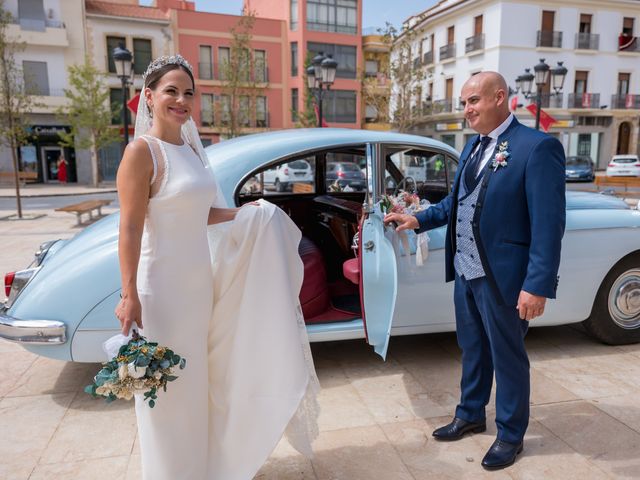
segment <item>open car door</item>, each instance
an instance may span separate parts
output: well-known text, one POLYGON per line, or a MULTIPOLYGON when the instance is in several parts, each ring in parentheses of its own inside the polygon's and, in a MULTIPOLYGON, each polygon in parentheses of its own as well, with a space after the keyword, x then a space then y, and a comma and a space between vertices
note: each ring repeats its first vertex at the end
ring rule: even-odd
POLYGON ((385 236, 382 212, 379 205, 380 197, 379 192, 383 192, 384 168, 380 155, 381 149, 378 145, 367 144, 367 190, 363 212, 360 241, 362 301, 363 309, 363 317, 367 341, 382 358, 386 358, 392 322, 395 306, 398 281, 396 257, 392 244, 385 236))

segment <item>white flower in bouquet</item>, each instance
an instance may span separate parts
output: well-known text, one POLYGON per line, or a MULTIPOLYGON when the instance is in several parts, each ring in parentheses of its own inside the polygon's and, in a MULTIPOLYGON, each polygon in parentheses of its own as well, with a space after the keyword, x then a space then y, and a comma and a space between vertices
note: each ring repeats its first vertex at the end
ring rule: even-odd
POLYGON ((119 366, 118 371, 118 376, 120 380, 124 380, 128 375, 128 369, 126 364, 123 364, 119 366))
POLYGON ((138 379, 144 377, 146 371, 146 367, 138 367, 132 362, 127 365, 128 375, 134 379, 138 379))

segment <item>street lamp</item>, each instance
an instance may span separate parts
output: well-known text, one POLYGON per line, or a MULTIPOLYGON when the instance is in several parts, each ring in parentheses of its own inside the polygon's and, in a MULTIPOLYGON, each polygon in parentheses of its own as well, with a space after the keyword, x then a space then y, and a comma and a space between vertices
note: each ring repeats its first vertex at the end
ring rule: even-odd
POLYGON ((532 89, 534 81, 536 85, 535 102, 536 100, 536 119, 535 128, 539 131, 540 123, 540 117, 542 98, 542 90, 549 80, 549 75, 551 75, 551 85, 554 91, 548 95, 560 95, 567 73, 567 69, 563 66, 563 62, 558 62, 558 65, 552 69, 545 63, 545 59, 540 59, 539 63, 533 67, 534 73, 532 73, 530 68, 525 68, 525 73, 517 77, 515 81, 516 85, 515 94, 521 91, 526 99, 533 98, 532 89))
POLYGON ((324 93, 328 91, 334 82, 338 64, 330 55, 324 56, 321 52, 312 59, 311 64, 306 70, 308 87, 314 98, 318 107, 318 127, 322 127, 323 121, 323 112, 322 108, 324 93))
POLYGON ((112 54, 116 70, 116 74, 120 79, 122 84, 123 100, 123 113, 124 135, 124 143, 125 147, 129 143, 129 139, 127 107, 127 93, 128 87, 132 82, 132 63, 133 57, 131 52, 125 48, 124 44, 120 43, 117 47, 115 47, 112 54))

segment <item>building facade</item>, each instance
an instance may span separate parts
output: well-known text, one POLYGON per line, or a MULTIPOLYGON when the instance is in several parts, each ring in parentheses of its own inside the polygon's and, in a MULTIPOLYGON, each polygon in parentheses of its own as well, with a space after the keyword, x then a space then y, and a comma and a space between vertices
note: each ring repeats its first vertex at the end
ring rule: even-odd
POLYGON ((372 130, 391 130, 391 125, 389 121, 389 103, 391 91, 390 87, 389 68, 391 46, 385 36, 372 32, 364 32, 362 39, 363 62, 364 66, 361 76, 361 108, 362 128, 372 130))
MULTIPOLYGON (((16 54, 16 64, 23 70, 25 91, 34 97, 37 106, 29 116, 31 140, 27 145, 20 147, 18 153, 20 171, 37 172, 39 182, 57 182, 59 160, 64 157, 68 164, 68 182, 84 181, 75 149, 59 146, 59 132, 69 132, 69 127, 65 120, 57 115, 56 110, 66 104, 63 89, 67 87, 67 66, 83 62, 84 56, 84 5, 82 0, 5 0, 3 8, 12 14, 15 23, 10 26, 8 33, 10 37, 26 44, 26 48, 16 54)), ((0 152, 0 171, 13 172, 11 151, 3 148, 0 152)))
POLYGON ((323 100, 323 119, 330 127, 360 128, 362 122, 360 73, 363 67, 362 43, 361 39, 362 27, 362 0, 245 0, 245 6, 256 13, 259 18, 268 18, 284 21, 286 25, 286 88, 286 112, 284 124, 285 129, 292 127, 298 122, 299 114, 304 108, 307 91, 305 69, 308 59, 320 53, 332 56, 338 63, 335 82, 323 100))
MULTIPOLYGON (((415 132, 438 138, 460 150, 474 132, 466 126, 458 100, 462 86, 471 75, 484 70, 494 70, 502 73, 511 87, 515 88, 515 79, 543 59, 553 68, 561 61, 568 70, 561 96, 553 94, 549 83, 542 90, 544 110, 557 120, 548 133, 561 139, 568 155, 589 155, 599 169, 605 168, 612 155, 619 153, 637 153, 640 107, 640 42, 637 38, 640 18, 639 2, 630 0, 576 1, 556 2, 545 0, 539 2, 483 0, 443 0, 429 10, 405 20, 404 29, 417 33, 412 50, 417 68, 424 69, 423 94, 418 102, 423 118, 415 132)), ((514 113, 524 123, 533 127, 535 118, 520 105, 514 113)), ((519 92, 516 103, 524 106, 531 102, 519 92)))

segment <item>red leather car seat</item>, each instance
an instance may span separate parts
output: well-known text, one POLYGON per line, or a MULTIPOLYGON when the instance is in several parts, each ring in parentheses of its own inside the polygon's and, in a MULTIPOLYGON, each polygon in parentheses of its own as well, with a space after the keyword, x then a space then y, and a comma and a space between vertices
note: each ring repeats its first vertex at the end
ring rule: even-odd
POLYGON ((298 251, 304 265, 304 279, 299 297, 303 313, 305 319, 310 319, 325 312, 330 306, 330 298, 327 283, 326 271, 321 251, 310 239, 302 236, 298 251))

